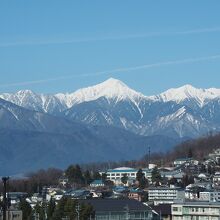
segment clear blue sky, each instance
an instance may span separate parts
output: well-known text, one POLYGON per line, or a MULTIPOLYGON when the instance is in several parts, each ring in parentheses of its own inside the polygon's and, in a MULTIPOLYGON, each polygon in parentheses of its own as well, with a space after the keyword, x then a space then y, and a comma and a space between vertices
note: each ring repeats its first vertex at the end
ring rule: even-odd
POLYGON ((133 88, 147 95, 155 94, 172 87, 176 87, 186 84, 191 84, 197 87, 220 87, 220 0, 186 0, 182 1, 160 0, 98 0, 76 1, 72 0, 58 1, 54 0, 48 1, 44 0, 20 1, 0 1, 0 92, 12 92, 23 89, 30 89, 36 92, 48 93, 65 92, 70 92, 79 88, 95 84, 111 77, 118 78, 133 88), (132 68, 137 66, 157 64, 143 68, 132 68), (26 83, 31 81, 35 83, 26 83))

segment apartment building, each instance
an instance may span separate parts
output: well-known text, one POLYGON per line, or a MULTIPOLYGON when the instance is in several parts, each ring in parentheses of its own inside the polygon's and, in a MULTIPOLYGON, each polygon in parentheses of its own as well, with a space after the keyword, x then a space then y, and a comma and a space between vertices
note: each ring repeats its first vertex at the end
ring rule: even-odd
MULTIPOLYGON (((106 172, 107 176, 107 179, 113 181, 116 185, 117 183, 120 184, 121 182, 121 178, 125 175, 127 175, 128 179, 128 181, 134 181, 136 179, 136 175, 138 171, 138 169, 126 167, 118 167, 120 168, 110 169, 106 172)), ((144 172, 145 178, 147 178, 150 182, 151 180, 151 171, 153 170, 147 169, 142 169, 143 174, 144 172)))
POLYGON ((182 189, 178 187, 150 187, 148 190, 148 197, 149 201, 153 201, 154 203, 154 205, 161 204, 170 204, 174 202, 174 200, 180 199, 180 200, 185 198, 185 191, 182 189))
POLYGON ((200 201, 198 202, 175 202, 172 206, 171 213, 172 211, 172 220, 219 220, 220 216, 220 203, 218 202, 212 202, 214 203, 208 202, 200 201))

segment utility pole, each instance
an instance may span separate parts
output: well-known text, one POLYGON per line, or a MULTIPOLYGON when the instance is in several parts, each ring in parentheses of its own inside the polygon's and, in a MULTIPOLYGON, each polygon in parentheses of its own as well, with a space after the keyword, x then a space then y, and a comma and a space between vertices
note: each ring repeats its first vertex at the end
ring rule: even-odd
POLYGON ((9 179, 9 177, 2 177, 3 185, 3 220, 6 220, 6 213, 8 205, 7 204, 7 200, 6 196, 7 190, 7 182, 9 179))
POLYGON ((151 155, 151 150, 149 146, 148 151, 148 168, 149 170, 150 160, 150 155, 151 157, 150 153, 151 155))
POLYGON ((77 220, 80 220, 80 207, 79 202, 76 206, 77 220))

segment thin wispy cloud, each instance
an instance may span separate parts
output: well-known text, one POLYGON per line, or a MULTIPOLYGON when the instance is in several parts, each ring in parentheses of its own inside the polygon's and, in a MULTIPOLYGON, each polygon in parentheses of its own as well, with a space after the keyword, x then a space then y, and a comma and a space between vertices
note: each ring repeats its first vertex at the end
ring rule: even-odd
POLYGON ((185 35, 189 35, 200 34, 205 33, 220 32, 220 27, 215 27, 211 28, 208 28, 196 29, 181 31, 157 32, 153 32, 134 34, 121 34, 106 36, 92 37, 72 38, 65 39, 61 38, 53 39, 37 39, 31 40, 29 39, 20 41, 8 42, 0 42, 0 47, 6 47, 35 45, 47 45, 66 44, 83 43, 101 41, 118 40, 129 39, 148 38, 153 37, 172 36, 185 35))
POLYGON ((42 79, 38 80, 21 82, 17 82, 5 84, 0 84, 0 88, 13 87, 22 86, 26 86, 30 85, 48 83, 54 81, 65 80, 75 78, 87 77, 112 74, 118 73, 131 72, 137 70, 154 68, 159 67, 175 65, 183 64, 194 63, 209 61, 220 59, 220 54, 216 55, 208 56, 204 57, 190 58, 178 60, 173 60, 161 62, 159 62, 143 65, 136 66, 130 67, 126 67, 109 70, 102 71, 98 72, 81 74, 67 75, 54 78, 42 79))

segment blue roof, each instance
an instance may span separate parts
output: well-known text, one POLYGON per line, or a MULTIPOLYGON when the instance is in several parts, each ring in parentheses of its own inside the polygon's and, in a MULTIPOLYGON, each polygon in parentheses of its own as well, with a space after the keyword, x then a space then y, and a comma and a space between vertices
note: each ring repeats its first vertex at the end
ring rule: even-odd
POLYGON ((101 180, 97 180, 99 179, 95 180, 90 184, 97 184, 95 185, 103 184, 105 183, 101 180))
MULTIPOLYGON (((139 169, 124 169, 118 170, 114 169, 110 169, 106 171, 108 172, 112 172, 116 173, 121 172, 119 173, 124 172, 138 172, 139 169)), ((142 169, 143 172, 151 172, 151 170, 147 169, 142 169)))
POLYGON ((139 170, 137 169, 132 169, 118 170, 110 169, 106 172, 116 172, 114 173, 123 172, 136 172, 139 170))
POLYGON ((185 161, 192 160, 192 158, 178 158, 174 161, 185 161))

